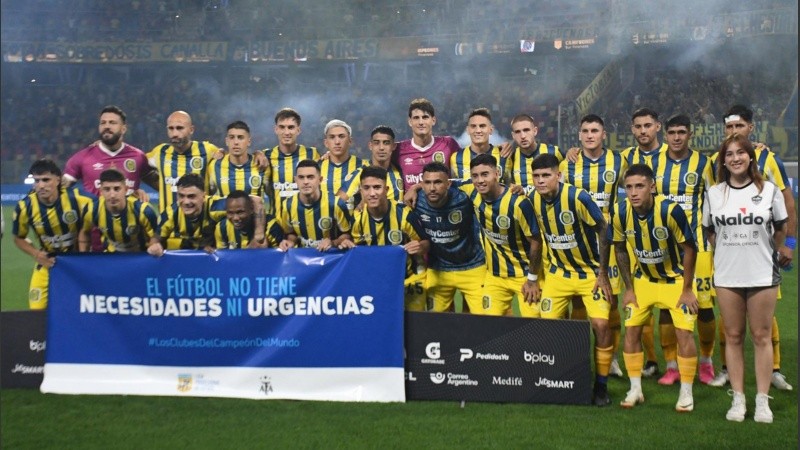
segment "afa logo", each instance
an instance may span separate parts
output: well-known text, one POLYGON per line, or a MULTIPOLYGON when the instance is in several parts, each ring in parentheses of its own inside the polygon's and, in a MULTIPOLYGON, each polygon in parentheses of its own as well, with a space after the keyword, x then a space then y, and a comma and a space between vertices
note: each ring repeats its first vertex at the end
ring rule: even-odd
POLYGON ((138 227, 135 225, 130 225, 132 226, 128 226, 125 231, 126 235, 131 236, 132 236, 136 235, 138 231, 138 227))
POLYGON ((562 211, 559 216, 559 219, 562 224, 566 225, 570 225, 574 223, 575 221, 572 211, 562 211))
POLYGON ((434 162, 445 163, 445 157, 443 152, 439 151, 440 152, 435 152, 432 157, 432 159, 434 162))
POLYGON ((399 230, 390 230, 387 235, 387 237, 390 243, 394 245, 398 245, 402 244, 403 240, 403 235, 401 231, 399 230))
POLYGON ((332 227, 332 219, 329 217, 321 217, 318 222, 318 226, 321 230, 326 231, 331 229, 332 227))
POLYGON ((267 376, 262 376, 260 379, 260 386, 259 391, 261 394, 268 395, 274 391, 272 384, 271 377, 267 376))
POLYGON ((693 186, 697 185, 698 181, 698 174, 695 172, 689 172, 684 175, 683 179, 684 183, 688 186, 693 186))
POLYGON ((78 214, 76 211, 72 210, 67 210, 69 211, 65 211, 62 215, 62 219, 66 224, 70 225, 76 223, 78 220, 78 214))
POLYGON ((262 177, 259 175, 252 175, 249 180, 249 185, 254 188, 256 188, 260 186, 262 182, 262 177))
POLYGON ((193 385, 193 378, 191 374, 178 374, 178 381, 177 390, 180 392, 187 392, 191 390, 193 385))
POLYGON ((204 166, 204 162, 202 158, 196 156, 191 158, 190 163, 190 167, 194 170, 202 170, 204 166))
POLYGON ((541 300, 540 309, 540 311, 545 312, 550 312, 552 309, 552 299, 550 298, 545 298, 541 300))
POLYGON ((603 180, 607 183, 614 183, 617 177, 617 173, 612 170, 608 170, 604 172, 603 176, 603 180))
POLYGON ((509 217, 504 215, 501 215, 496 218, 495 222, 499 228, 505 230, 509 229, 511 225, 511 221, 509 217))
POLYGON ((659 227, 655 227, 652 232, 654 238, 660 241, 666 240, 668 237, 668 231, 666 227, 660 226, 659 227))
POLYGON ((132 173, 136 171, 136 162, 132 159, 126 159, 123 164, 125 169, 129 172, 132 173))
POLYGON ((448 221, 452 224, 457 224, 462 222, 463 218, 462 216, 462 212, 458 210, 457 210, 450 212, 448 216, 448 221))

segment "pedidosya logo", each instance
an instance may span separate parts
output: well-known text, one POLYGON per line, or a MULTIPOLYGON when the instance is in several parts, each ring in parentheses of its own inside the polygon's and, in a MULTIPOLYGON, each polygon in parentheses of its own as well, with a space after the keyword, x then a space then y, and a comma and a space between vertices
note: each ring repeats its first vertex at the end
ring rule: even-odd
POLYGON ((531 352, 523 351, 523 357, 525 362, 528 362, 534 365, 537 364, 547 364, 551 366, 555 364, 555 355, 546 354, 539 352, 531 352))
POLYGON ((445 364, 445 360, 441 359, 441 355, 440 342, 431 342, 426 345, 425 352, 427 358, 423 358, 420 363, 429 364, 445 364))

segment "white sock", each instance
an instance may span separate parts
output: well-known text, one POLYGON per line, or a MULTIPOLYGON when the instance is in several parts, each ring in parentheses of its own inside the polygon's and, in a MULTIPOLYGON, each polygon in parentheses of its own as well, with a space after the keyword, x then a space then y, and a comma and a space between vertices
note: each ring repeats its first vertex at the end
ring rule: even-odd
POLYGON ((666 367, 667 369, 671 369, 678 370, 678 365, 676 360, 670 360, 672 361, 667 361, 666 367))
POLYGON ((630 379, 631 389, 637 389, 641 390, 641 377, 631 377, 630 379))

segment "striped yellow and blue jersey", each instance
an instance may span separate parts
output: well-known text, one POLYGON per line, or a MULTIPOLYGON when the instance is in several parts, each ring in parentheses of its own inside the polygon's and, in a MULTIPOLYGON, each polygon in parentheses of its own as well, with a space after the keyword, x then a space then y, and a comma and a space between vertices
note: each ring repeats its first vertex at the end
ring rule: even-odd
POLYGON ((365 165, 365 160, 355 155, 350 155, 344 162, 337 164, 328 159, 321 161, 320 166, 323 179, 322 192, 329 192, 333 194, 337 194, 344 184, 347 176, 365 165))
MULTIPOLYGON (((387 173, 386 181, 387 187, 387 199, 402 203, 404 194, 402 175, 398 169, 391 165, 387 173)), ((363 167, 357 169, 353 173, 349 174, 345 177, 345 183, 342 187, 348 197, 348 204, 357 205, 360 201, 360 194, 359 189, 361 184, 360 180, 362 169, 370 164, 366 163, 363 167)))
POLYGON ((598 235, 593 228, 605 220, 599 206, 587 191, 565 183, 560 183, 558 191, 552 200, 548 200, 538 192, 533 193, 532 200, 535 216, 544 241, 548 248, 549 272, 568 278, 575 276, 581 280, 596 273, 600 262, 598 235))
POLYGON ((253 196, 264 197, 266 192, 266 187, 268 183, 270 169, 263 171, 259 170, 254 157, 248 154, 248 160, 245 164, 237 165, 230 161, 230 155, 226 155, 221 159, 217 160, 213 160, 209 168, 209 174, 210 192, 214 192, 215 195, 226 197, 234 190, 241 190, 253 196))
POLYGON ((609 149, 603 149, 603 153, 597 160, 593 160, 580 152, 575 163, 565 160, 561 162, 560 169, 564 182, 588 192, 603 214, 606 221, 609 222, 610 216, 617 201, 618 189, 622 178, 627 167, 627 163, 622 155, 609 149))
POLYGON ((472 201, 478 224, 482 229, 483 248, 486 254, 486 268, 495 276, 505 278, 526 276, 529 265, 530 239, 540 233, 531 202, 526 196, 512 193, 509 188, 503 186, 503 192, 498 198, 491 202, 484 201, 472 184, 468 183, 458 187, 468 195, 472 201))
MULTIPOLYGON (((451 176, 456 179, 468 180, 471 178, 470 171, 470 166, 471 160, 479 154, 472 151, 471 146, 467 146, 457 152, 453 153, 450 157, 450 162, 451 176)), ((507 168, 507 158, 500 157, 501 151, 500 146, 492 146, 488 153, 495 157, 498 162, 498 167, 501 178, 505 176, 507 168)))
MULTIPOLYGON (((215 247, 218 249, 240 249, 247 248, 253 237, 255 226, 245 229, 237 230, 231 222, 227 218, 223 218, 216 226, 215 231, 215 247)), ((268 247, 273 248, 277 248, 280 243, 284 238, 283 230, 273 216, 269 214, 265 214, 265 236, 268 247)))
POLYGON ((650 161, 655 175, 656 191, 660 194, 664 195, 667 199, 680 205, 686 215, 697 242, 698 251, 711 251, 702 224, 702 213, 706 190, 713 185, 712 165, 708 157, 694 150, 689 150, 689 156, 679 161, 673 159, 669 156, 669 152, 663 152, 650 161))
MULTIPOLYGON (((789 179, 783 161, 773 152, 769 148, 757 147, 755 153, 758 168, 762 176, 774 184, 782 191, 789 186, 789 179)), ((717 165, 716 167, 719 152, 714 152, 710 157, 712 164, 712 175, 716 183, 717 165)))
MULTIPOLYGON (((404 245, 411 241, 428 240, 420 223, 419 218, 413 210, 397 202, 389 201, 388 210, 383 217, 375 218, 371 216, 366 208, 355 212, 351 234, 354 244, 372 246, 381 245, 404 245)), ((411 255, 407 255, 405 278, 417 273, 416 266, 411 255)))
POLYGON ((516 147, 508 164, 510 176, 510 183, 522 186, 526 196, 531 194, 535 190, 531 165, 534 158, 541 154, 551 154, 556 156, 561 163, 566 157, 564 151, 557 146, 550 144, 538 143, 536 150, 529 155, 525 154, 520 147, 516 147))
POLYGON ((206 245, 213 245, 213 235, 216 224, 226 216, 226 198, 214 196, 205 199, 202 211, 197 217, 191 218, 187 217, 177 203, 169 210, 161 215, 160 226, 160 235, 165 249, 199 249, 206 245))
POLYGON ((146 154, 150 165, 159 171, 159 214, 169 210, 171 206, 177 202, 177 181, 184 175, 190 173, 200 174, 206 182, 206 192, 208 192, 208 167, 213 159, 213 155, 220 149, 208 141, 193 141, 190 148, 184 153, 177 152, 172 145, 166 144, 158 145, 146 154))
POLYGON ((128 196, 126 200, 126 207, 121 213, 116 215, 109 212, 105 204, 105 199, 101 197, 88 204, 84 212, 83 223, 83 230, 89 232, 93 226, 99 229, 102 235, 102 241, 105 252, 132 252, 145 251, 149 240, 158 233, 158 217, 156 212, 150 204, 141 202, 133 196, 128 196))
POLYGON ((278 220, 285 234, 295 234, 299 239, 299 247, 315 247, 322 240, 326 238, 333 240, 337 238, 342 234, 350 232, 352 220, 344 201, 330 193, 322 192, 321 197, 311 205, 303 204, 298 193, 284 201, 281 214, 278 220))
POLYGON ((668 146, 666 143, 662 143, 657 149, 649 151, 642 150, 637 146, 629 147, 622 151, 621 153, 624 159, 626 159, 628 166, 635 164, 644 164, 650 166, 653 157, 668 151, 668 146))
POLYGON ((695 239, 689 222, 682 208, 662 195, 655 195, 653 208, 643 217, 638 215, 627 198, 619 203, 612 219, 614 242, 627 242, 633 249, 637 265, 635 276, 640 277, 645 276, 652 280, 674 280, 683 275, 683 251, 680 244, 686 242, 694 246, 695 239))
POLYGON ((296 166, 301 161, 306 159, 316 161, 320 160, 320 155, 315 147, 307 147, 303 145, 297 145, 295 151, 289 154, 283 153, 278 146, 262 150, 269 161, 271 169, 269 177, 274 202, 271 209, 267 209, 267 212, 277 215, 280 213, 282 200, 292 196, 298 192, 298 187, 295 181, 296 166))
POLYGON ((42 249, 49 253, 77 251, 77 237, 82 227, 84 209, 93 199, 79 193, 78 187, 72 189, 62 189, 55 202, 51 205, 43 204, 35 193, 31 193, 17 203, 13 216, 13 222, 12 229, 14 236, 25 239, 31 231, 38 237, 42 249))

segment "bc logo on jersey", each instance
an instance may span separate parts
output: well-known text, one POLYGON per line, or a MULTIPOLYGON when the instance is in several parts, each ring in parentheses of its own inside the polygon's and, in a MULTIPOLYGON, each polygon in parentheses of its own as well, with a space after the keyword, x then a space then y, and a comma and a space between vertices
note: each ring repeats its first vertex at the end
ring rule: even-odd
POLYGON ((190 161, 190 165, 193 170, 200 170, 203 168, 204 164, 203 159, 200 157, 192 157, 190 161))
POLYGON ((462 215, 461 211, 455 210, 457 211, 452 211, 448 216, 448 221, 452 224, 457 224, 462 222, 462 215))
POLYGON ((332 228, 332 219, 328 217, 323 217, 319 219, 318 224, 319 228, 322 230, 326 231, 332 228))
POLYGON ((134 160, 132 159, 126 159, 124 162, 124 167, 127 171, 132 173, 136 171, 136 164, 134 160))
POLYGON ((690 186, 694 186, 697 184, 698 180, 698 176, 696 172, 689 172, 684 175, 684 181, 686 185, 690 186))
POLYGON ((564 211, 559 215, 559 219, 562 224, 566 225, 570 225, 574 223, 574 216, 572 212, 570 211, 564 211))
POLYGON ((608 170, 604 172, 603 177, 604 181, 607 183, 613 183, 616 179, 616 172, 612 170, 608 170))
POLYGON ((509 217, 504 215, 501 215, 497 217, 496 222, 499 228, 503 229, 505 230, 510 228, 511 222, 509 217))
POLYGON ((78 215, 76 211, 72 210, 67 210, 69 211, 65 211, 62 215, 62 218, 65 223, 70 225, 76 223, 78 219, 78 215))
POLYGON ((668 232, 666 227, 660 226, 659 227, 655 227, 653 230, 653 235, 657 240, 661 241, 666 240, 668 236, 668 232))

